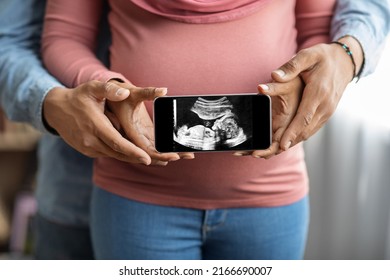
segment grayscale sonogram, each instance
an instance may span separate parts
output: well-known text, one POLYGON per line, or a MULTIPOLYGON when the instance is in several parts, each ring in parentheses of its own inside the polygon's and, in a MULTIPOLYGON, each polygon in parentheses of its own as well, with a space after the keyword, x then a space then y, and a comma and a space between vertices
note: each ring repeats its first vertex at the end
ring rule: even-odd
POLYGON ((244 150, 251 147, 252 129, 252 106, 251 99, 246 96, 205 96, 201 97, 192 97, 178 98, 173 100, 173 127, 174 134, 173 139, 175 143, 197 150, 224 150, 232 148, 241 148, 244 150))

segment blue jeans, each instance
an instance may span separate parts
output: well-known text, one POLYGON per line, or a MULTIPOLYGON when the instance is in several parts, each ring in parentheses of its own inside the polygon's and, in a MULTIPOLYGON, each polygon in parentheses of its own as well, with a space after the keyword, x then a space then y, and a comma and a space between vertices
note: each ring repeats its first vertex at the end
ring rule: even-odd
POLYGON ((307 197, 295 203, 280 207, 239 208, 205 210, 160 206, 129 200, 95 187, 93 191, 91 209, 91 223, 92 239, 96 259, 131 259, 135 260, 154 259, 162 260, 168 259, 303 259, 308 228, 309 208, 307 197))
POLYGON ((39 214, 35 214, 34 221, 35 230, 34 235, 34 258, 41 260, 89 260, 94 259, 90 234, 90 231, 88 227, 79 227, 64 225, 50 221, 39 214))

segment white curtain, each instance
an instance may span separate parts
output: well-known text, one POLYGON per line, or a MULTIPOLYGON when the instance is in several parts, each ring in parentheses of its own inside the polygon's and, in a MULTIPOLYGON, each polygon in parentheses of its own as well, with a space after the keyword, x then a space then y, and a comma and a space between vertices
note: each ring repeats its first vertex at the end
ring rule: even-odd
POLYGON ((311 200, 311 220, 308 243, 305 259, 390 259, 390 82, 390 41, 387 46, 375 73, 350 86, 344 95, 336 112, 326 126, 318 133, 305 143, 306 156, 311 186, 310 194, 311 200))

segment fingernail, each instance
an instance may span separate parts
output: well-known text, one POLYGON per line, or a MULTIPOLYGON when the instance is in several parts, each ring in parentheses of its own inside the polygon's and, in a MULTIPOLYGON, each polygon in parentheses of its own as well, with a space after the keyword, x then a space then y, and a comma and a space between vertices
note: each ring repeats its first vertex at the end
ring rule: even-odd
POLYGON ((189 155, 185 155, 180 158, 184 159, 194 159, 194 157, 189 155))
POLYGON ((139 162, 145 165, 149 165, 149 161, 145 158, 138 158, 139 162))
POLYGON ((121 88, 116 91, 116 95, 119 96, 123 95, 130 94, 129 90, 127 89, 121 88))
POLYGON ((244 153, 238 152, 236 152, 232 155, 237 156, 244 156, 244 153))
POLYGON ((259 86, 264 92, 268 92, 269 90, 269 86, 265 84, 260 84, 259 86))
POLYGON ((179 157, 175 158, 171 158, 167 161, 172 162, 179 160, 181 158, 179 157))
POLYGON ((163 94, 165 95, 166 93, 167 95, 168 89, 164 87, 163 88, 159 88, 159 91, 163 94))
POLYGON ((284 149, 287 150, 291 147, 292 143, 292 141, 290 141, 285 145, 284 149))
POLYGON ((283 70, 279 69, 277 70, 275 70, 274 73, 276 73, 280 78, 281 76, 281 78, 285 76, 286 74, 283 70))

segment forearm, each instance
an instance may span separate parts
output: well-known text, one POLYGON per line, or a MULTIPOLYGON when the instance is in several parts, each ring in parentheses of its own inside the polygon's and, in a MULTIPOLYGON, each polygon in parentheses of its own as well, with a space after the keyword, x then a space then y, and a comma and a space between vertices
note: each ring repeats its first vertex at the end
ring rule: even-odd
POLYGON ((379 59, 385 43, 385 39, 390 29, 390 13, 388 1, 378 0, 359 1, 339 0, 336 6, 335 15, 332 21, 331 36, 332 41, 348 35, 356 39, 359 43, 364 53, 363 56, 365 59, 364 67, 362 70, 361 76, 366 76, 374 71, 379 59))
POLYGON ((47 73, 39 60, 40 32, 42 24, 43 14, 45 1, 25 0, 21 1, 9 0, 2 0, 0 12, 0 103, 7 115, 12 120, 25 122, 29 123, 42 132, 46 131, 42 121, 42 102, 48 91, 53 87, 60 86, 59 82, 47 73), (34 9, 34 13, 30 12, 34 9))
POLYGON ((49 0, 46 12, 42 46, 43 58, 45 64, 51 73, 67 86, 74 87, 82 83, 92 80, 97 80, 105 82, 113 78, 125 79, 122 75, 108 70, 95 56, 96 40, 101 10, 101 1, 93 0, 80 1, 76 7, 73 1, 49 0))
POLYGON ((1 105, 8 118, 14 121, 27 122, 42 132, 47 132, 46 128, 43 122, 42 115, 42 111, 43 101, 48 91, 55 87, 62 86, 56 79, 49 75, 42 65, 33 49, 27 49, 15 44, 8 45, 4 37, 0 37, 0 89, 1 105))

